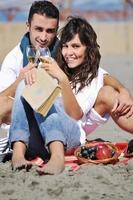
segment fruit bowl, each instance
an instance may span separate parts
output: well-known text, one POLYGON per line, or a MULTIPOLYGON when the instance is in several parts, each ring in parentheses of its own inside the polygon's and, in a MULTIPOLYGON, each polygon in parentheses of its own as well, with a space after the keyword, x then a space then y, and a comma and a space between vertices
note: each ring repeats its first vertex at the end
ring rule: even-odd
POLYGON ((121 153, 119 149, 113 144, 109 142, 88 142, 83 145, 77 148, 74 153, 78 160, 80 164, 90 163, 95 164, 107 164, 111 163, 113 164, 117 162, 119 157, 121 153), (88 150, 88 155, 87 153, 88 150), (92 153, 89 153, 90 152, 92 153))

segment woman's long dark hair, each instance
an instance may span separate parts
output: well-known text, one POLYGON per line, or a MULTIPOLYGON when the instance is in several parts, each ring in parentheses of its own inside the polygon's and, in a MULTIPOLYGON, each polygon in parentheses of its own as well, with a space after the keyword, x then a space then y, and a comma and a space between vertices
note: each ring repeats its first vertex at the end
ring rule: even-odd
POLYGON ((98 70, 101 56, 99 50, 99 46, 97 43, 97 36, 95 32, 92 27, 86 20, 79 17, 69 17, 68 20, 67 24, 63 27, 60 33, 60 44, 57 55, 57 61, 61 68, 65 73, 68 77, 71 83, 73 89, 77 92, 90 83, 97 75, 98 70), (62 47, 64 43, 71 41, 69 40, 73 39, 77 33, 82 44, 86 46, 86 54, 84 62, 79 66, 75 68, 71 69, 68 67, 61 53, 62 47), (76 87, 77 83, 81 84, 80 85, 78 89, 78 91, 76 87))

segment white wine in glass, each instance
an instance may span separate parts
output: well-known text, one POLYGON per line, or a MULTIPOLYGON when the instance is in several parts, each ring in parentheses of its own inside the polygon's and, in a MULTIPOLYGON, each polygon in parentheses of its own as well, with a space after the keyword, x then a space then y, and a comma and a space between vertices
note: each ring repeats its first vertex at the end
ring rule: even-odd
POLYGON ((29 62, 34 64, 35 63, 36 63, 39 57, 39 52, 34 46, 30 45, 28 47, 27 45, 26 52, 28 59, 29 62))
POLYGON ((51 54, 50 51, 48 47, 44 48, 40 48, 39 51, 40 56, 39 59, 42 63, 47 63, 48 61, 47 57, 48 58, 52 59, 51 58, 51 54))

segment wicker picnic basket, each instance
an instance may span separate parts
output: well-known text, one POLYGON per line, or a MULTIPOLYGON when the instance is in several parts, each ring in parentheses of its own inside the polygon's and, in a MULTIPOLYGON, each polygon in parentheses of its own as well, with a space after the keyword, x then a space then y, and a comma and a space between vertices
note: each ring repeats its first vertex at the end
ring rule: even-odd
POLYGON ((88 142, 86 143, 82 146, 89 147, 93 147, 102 143, 106 144, 110 150, 114 152, 114 155, 110 158, 108 158, 100 160, 97 159, 95 160, 85 158, 80 155, 81 150, 81 146, 76 149, 74 153, 78 160, 80 164, 85 164, 89 163, 96 164, 107 164, 111 163, 113 164, 117 162, 118 161, 118 157, 119 157, 121 153, 119 149, 113 144, 109 142, 88 142))

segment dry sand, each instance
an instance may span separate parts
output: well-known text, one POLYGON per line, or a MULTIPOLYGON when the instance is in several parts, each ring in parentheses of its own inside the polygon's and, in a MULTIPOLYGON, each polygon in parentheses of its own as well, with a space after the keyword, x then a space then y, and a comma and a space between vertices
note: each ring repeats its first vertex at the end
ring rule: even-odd
POLYGON ((75 172, 63 172, 62 174, 55 176, 38 176, 34 168, 29 172, 22 171, 18 172, 12 172, 9 163, 1 166, 0 171, 0 199, 3 200, 43 200, 41 199, 50 200, 69 200, 67 199, 76 200, 98 200, 102 199, 107 200, 112 200, 113 197, 116 200, 132 200, 133 192, 132 188, 133 178, 133 162, 127 165, 103 166, 104 165, 82 167, 79 171, 75 172))
MULTIPOLYGON (((14 172, 11 170, 10 161, 4 164, 0 164, 0 200, 43 200, 41 199, 50 200, 69 200, 67 199, 76 200, 113 200, 111 199, 120 200, 129 200, 133 199, 133 161, 126 164, 106 165, 94 165, 84 166, 76 172, 64 171, 62 174, 54 176, 39 176, 36 171, 34 166, 28 173, 23 170, 18 172, 14 172)), ((133 60, 132 56, 104 56, 102 62, 104 68, 117 77, 131 90, 133 95, 133 73, 132 69, 133 65, 133 60)), ((107 124, 97 129, 94 133, 90 135, 90 139, 93 139, 99 137, 115 142, 116 141, 127 141, 131 139, 132 135, 120 130, 117 126, 113 124, 111 119, 107 124)))

